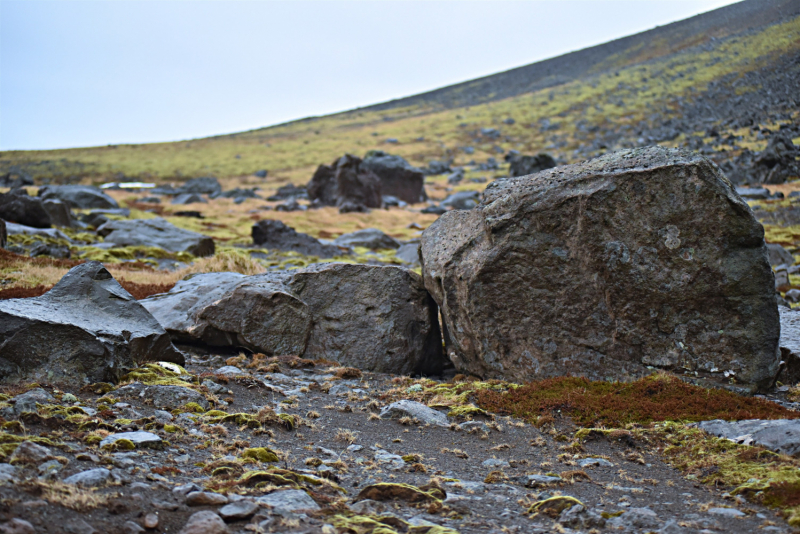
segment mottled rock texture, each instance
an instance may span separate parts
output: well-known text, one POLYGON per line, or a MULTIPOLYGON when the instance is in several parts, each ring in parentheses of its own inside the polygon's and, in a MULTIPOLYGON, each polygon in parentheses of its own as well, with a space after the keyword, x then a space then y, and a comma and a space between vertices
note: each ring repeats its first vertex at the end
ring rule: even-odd
POLYGON ((446 351, 459 369, 486 377, 502 377, 520 381, 570 374, 599 379, 622 379, 648 373, 648 366, 715 372, 732 371, 739 382, 760 386, 769 385, 779 367, 779 319, 762 227, 716 166, 702 157, 684 151, 650 147, 616 152, 587 162, 491 183, 480 205, 472 210, 447 212, 424 232, 421 246, 425 284, 440 306, 446 329, 446 351))
POLYGON ((145 361, 160 360, 184 364, 184 355, 172 345, 170 338, 155 318, 121 287, 101 263, 94 261, 75 266, 49 291, 40 297, 0 301, 0 378, 15 380, 24 378, 47 382, 66 382, 81 385, 88 382, 114 382, 128 370, 145 361))

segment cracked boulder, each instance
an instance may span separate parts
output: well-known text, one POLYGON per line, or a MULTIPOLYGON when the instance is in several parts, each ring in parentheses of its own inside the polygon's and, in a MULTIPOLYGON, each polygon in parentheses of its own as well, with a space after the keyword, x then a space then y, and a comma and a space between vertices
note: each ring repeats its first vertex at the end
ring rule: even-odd
POLYGON ((124 289, 116 281, 100 262, 92 261, 74 267, 48 292, 39 297, 0 301, 0 378, 14 381, 23 379, 47 382, 63 382, 80 385, 93 382, 115 382, 126 372, 144 362, 158 360, 184 364, 184 355, 173 346, 169 336, 153 316, 124 289))
POLYGON ((712 162, 686 151, 651 147, 612 153, 584 163, 545 170, 536 175, 511 178, 489 184, 479 205, 471 211, 449 211, 423 232, 421 248, 425 284, 442 310, 447 353, 461 372, 520 381, 567 375, 614 380, 637 377, 651 372, 647 366, 731 376, 751 387, 768 387, 779 369, 779 320, 763 227, 712 162))
POLYGON ((243 347, 270 355, 298 355, 308 358, 324 358, 364 370, 389 373, 436 372, 442 368, 441 338, 435 306, 417 274, 399 267, 326 263, 299 270, 246 276, 234 273, 214 273, 193 275, 181 281, 168 293, 153 296, 140 301, 176 340, 205 343, 209 345, 243 347))

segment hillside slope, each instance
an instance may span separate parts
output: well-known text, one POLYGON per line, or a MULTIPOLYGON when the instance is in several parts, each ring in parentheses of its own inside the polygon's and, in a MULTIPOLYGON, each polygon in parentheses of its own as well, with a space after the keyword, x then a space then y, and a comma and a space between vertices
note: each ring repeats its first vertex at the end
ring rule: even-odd
POLYGON ((502 73, 415 96, 334 115, 307 119, 242 133, 169 143, 39 151, 10 151, 0 153, 0 171, 30 174, 38 183, 138 179, 169 182, 211 174, 223 178, 235 178, 242 184, 273 186, 289 181, 306 182, 318 164, 327 163, 345 152, 359 154, 378 147, 398 154, 421 166, 436 158, 462 165, 487 161, 511 150, 526 152, 547 151, 566 163, 614 149, 656 143, 687 146, 710 154, 723 163, 747 150, 760 151, 766 146, 766 137, 754 125, 772 130, 788 127, 790 137, 797 137, 798 98, 796 88, 800 86, 800 0, 750 0, 622 39, 502 73), (270 170, 267 182, 251 176, 258 169, 270 170))

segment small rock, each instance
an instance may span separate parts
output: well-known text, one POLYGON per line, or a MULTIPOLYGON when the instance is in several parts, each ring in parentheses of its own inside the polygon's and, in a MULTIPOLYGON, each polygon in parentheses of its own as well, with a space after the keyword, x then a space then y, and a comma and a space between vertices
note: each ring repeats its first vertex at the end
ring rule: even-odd
POLYGON ((174 416, 170 413, 166 411, 162 410, 154 410, 154 416, 158 422, 169 422, 173 420, 174 416))
POLYGON ((9 521, 0 525, 0 533, 5 534, 37 534, 35 529, 32 524, 27 521, 18 518, 14 518, 9 521))
POLYGON ((206 387, 209 391, 209 392, 213 394, 226 393, 227 389, 223 386, 211 380, 207 379, 202 382, 202 385, 206 387))
POLYGON ((473 429, 477 429, 480 431, 488 433, 490 430, 488 426, 484 422, 478 421, 468 421, 460 424, 459 425, 460 428, 465 431, 469 431, 473 429))
POLYGON ((59 472, 63 469, 63 465, 59 461, 55 460, 50 460, 38 466, 38 470, 40 478, 48 480, 52 480, 56 478, 59 472))
POLYGON ((189 492, 186 498, 185 503, 190 506, 219 505, 223 505, 228 503, 228 498, 224 495, 211 492, 197 491, 189 492))
POLYGON ((578 461, 578 464, 581 468, 597 466, 613 467, 613 464, 607 460, 600 458, 586 458, 578 461))
POLYGON ((14 410, 16 414, 29 413, 36 413, 38 409, 37 410, 36 404, 50 404, 55 402, 55 398, 42 388, 35 388, 21 395, 17 395, 14 399, 14 410))
POLYGON ((239 500, 239 501, 228 504, 222 507, 219 511, 219 515, 225 520, 231 520, 246 519, 254 515, 259 508, 257 504, 249 500, 239 500))
POLYGON ((211 407, 205 397, 196 391, 182 386, 176 386, 158 385, 147 387, 144 391, 144 396, 152 399, 155 407, 160 408, 173 409, 181 407, 191 402, 196 403, 206 410, 211 407))
POLYGON ((123 439, 131 441, 137 448, 144 448, 159 449, 163 447, 163 440, 157 435, 149 432, 139 431, 132 432, 126 432, 113 434, 103 439, 100 443, 101 448, 112 445, 118 441, 123 439))
POLYGON ((431 408, 419 402, 407 400, 402 400, 393 403, 383 409, 380 414, 380 418, 394 418, 411 417, 420 420, 422 423, 441 426, 448 426, 448 420, 446 415, 431 408))
POLYGON ((509 462, 499 459, 486 459, 481 465, 486 468, 493 469, 499 469, 511 467, 510 466, 509 462))
POLYGON ((247 372, 240 369, 234 366, 225 366, 218 369, 214 373, 230 377, 232 377, 249 374, 247 372))
POLYGON ((18 474, 19 469, 15 466, 8 464, 0 464, 0 482, 13 481, 15 480, 18 474))
POLYGON ((94 528, 85 521, 79 518, 74 518, 76 519, 67 520, 63 527, 65 532, 69 534, 93 534, 97 532, 94 528))
POLYGON ((729 508, 715 507, 709 509, 708 512, 710 514, 728 517, 742 517, 746 515, 742 512, 733 508, 729 508))
POLYGON ((653 529, 661 526, 657 514, 648 508, 630 508, 621 515, 613 518, 607 522, 607 525, 613 528, 632 529, 630 528, 653 529))
POLYGON ((305 491, 299 490, 283 490, 259 497, 257 503, 271 507, 274 511, 293 512, 299 510, 319 510, 320 508, 317 504, 305 491))
POLYGON ((106 483, 111 477, 111 472, 105 468, 96 468, 77 473, 66 478, 64 482, 68 484, 72 484, 81 486, 96 487, 106 483))
POLYGON ((133 521, 126 521, 122 527, 124 534, 140 534, 146 530, 138 524, 133 521))
POLYGON ((48 448, 29 441, 24 441, 17 447, 9 460, 9 463, 16 464, 39 464, 49 459, 53 458, 52 451, 48 448))
POLYGON ((515 479, 527 487, 534 488, 563 482, 563 478, 559 477, 543 475, 526 475, 515 479))
POLYGON ((159 523, 159 517, 157 513, 148 513, 145 517, 143 523, 145 528, 150 529, 154 529, 158 527, 159 523))
POLYGON ((179 534, 227 534, 229 531, 221 517, 212 511, 205 510, 196 513, 191 516, 179 534))

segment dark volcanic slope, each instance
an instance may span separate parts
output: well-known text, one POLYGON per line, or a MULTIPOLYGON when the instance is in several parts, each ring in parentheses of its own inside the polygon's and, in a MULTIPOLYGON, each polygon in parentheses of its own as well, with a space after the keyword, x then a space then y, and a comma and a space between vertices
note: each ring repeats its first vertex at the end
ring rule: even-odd
POLYGON ((664 26, 588 48, 481 78, 364 108, 371 111, 387 110, 405 106, 426 104, 444 108, 454 108, 498 100, 555 86, 591 75, 663 57, 710 41, 781 22, 800 15, 800 0, 748 0, 664 26))

